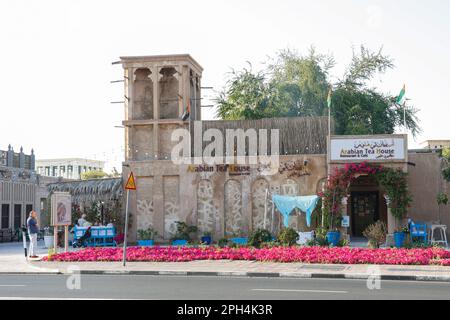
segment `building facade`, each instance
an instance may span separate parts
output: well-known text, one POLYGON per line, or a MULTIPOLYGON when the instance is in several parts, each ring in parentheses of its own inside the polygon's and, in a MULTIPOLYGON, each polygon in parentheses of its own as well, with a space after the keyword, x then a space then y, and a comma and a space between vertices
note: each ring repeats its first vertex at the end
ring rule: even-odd
POLYGON ((10 145, 7 151, 0 151, 0 229, 9 229, 14 230, 21 227, 25 222, 30 211, 35 210, 39 215, 45 211, 48 192, 46 186, 49 182, 53 182, 57 179, 43 178, 38 175, 35 170, 35 156, 32 149, 29 155, 24 153, 22 148, 16 153, 10 145))
MULTIPOLYGON (((168 56, 121 57, 125 82, 125 117, 124 121, 126 154, 122 172, 124 182, 132 171, 137 179, 137 192, 131 192, 129 210, 132 216, 131 240, 135 240, 138 229, 154 228, 162 240, 170 240, 176 233, 176 221, 184 221, 199 228, 199 235, 210 231, 216 240, 224 237, 243 236, 259 228, 265 228, 275 233, 282 228, 282 217, 274 207, 270 197, 274 194, 296 196, 316 195, 322 191, 331 171, 348 163, 368 162, 402 170, 411 174, 410 179, 412 197, 416 199, 405 218, 419 219, 429 223, 436 220, 435 189, 427 187, 428 182, 444 185, 439 168, 434 165, 440 156, 436 153, 408 153, 407 135, 353 136, 329 136, 328 119, 320 117, 225 121, 201 121, 201 67, 190 55, 172 55, 168 56), (213 142, 212 132, 227 137, 229 129, 244 135, 244 163, 226 162, 227 156, 237 160, 236 153, 239 137, 233 136, 231 153, 225 154, 220 164, 210 164, 201 152, 213 142), (189 133, 188 151, 182 155, 188 162, 178 163, 172 152, 179 142, 177 132, 183 129, 189 133), (258 147, 254 150, 247 141, 251 128, 257 132, 258 147), (276 156, 276 163, 251 160, 262 156, 276 156), (275 139, 280 143, 276 148, 272 144, 275 139), (419 176, 428 179, 427 183, 421 182, 419 176), (273 132, 279 132, 273 140, 273 132), (263 148, 265 142, 269 147, 263 148), (189 117, 185 116, 190 109, 189 117)), ((350 226, 342 232, 359 237, 367 226, 378 220, 385 221, 391 233, 397 225, 389 210, 384 188, 368 176, 360 176, 352 183, 342 214, 350 217, 350 226)), ((313 225, 307 226, 305 214, 290 214, 289 226, 301 231, 307 231, 314 227, 320 214, 315 213, 313 225)), ((226 150, 227 140, 214 145, 226 150)))
POLYGON ((444 140, 427 140, 421 143, 420 146, 421 148, 426 149, 441 149, 446 148, 444 147, 450 148, 450 140, 446 140, 442 139, 444 140))
POLYGON ((66 179, 80 180, 82 174, 91 171, 103 171, 105 163, 104 161, 93 160, 77 158, 68 158, 64 159, 41 159, 36 161, 36 170, 38 174, 47 177, 53 177, 57 178, 60 177, 66 179))

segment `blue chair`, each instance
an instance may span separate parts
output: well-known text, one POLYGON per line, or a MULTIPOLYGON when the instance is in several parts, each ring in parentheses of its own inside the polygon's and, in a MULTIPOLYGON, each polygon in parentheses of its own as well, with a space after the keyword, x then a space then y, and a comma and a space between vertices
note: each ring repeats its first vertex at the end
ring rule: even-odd
POLYGON ((423 240, 423 241, 426 245, 428 240, 427 225, 424 223, 415 223, 411 221, 409 229, 410 229, 410 239, 412 243, 415 239, 423 240))

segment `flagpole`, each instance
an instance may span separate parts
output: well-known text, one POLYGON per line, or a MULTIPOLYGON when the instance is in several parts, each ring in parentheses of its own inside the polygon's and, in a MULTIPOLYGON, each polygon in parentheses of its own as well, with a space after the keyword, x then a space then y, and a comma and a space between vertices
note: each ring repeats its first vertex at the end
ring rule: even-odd
POLYGON ((403 104, 403 117, 404 122, 405 134, 407 134, 407 130, 406 115, 406 100, 403 104))
POLYGON ((190 147, 189 154, 189 161, 192 160, 192 142, 191 125, 191 112, 190 108, 191 108, 190 102, 190 98, 189 97, 188 108, 189 116, 188 114, 189 120, 189 149, 190 147))
MULTIPOLYGON (((327 152, 328 154, 331 149, 331 114, 332 96, 331 98, 332 93, 332 89, 330 86, 330 88, 327 100, 328 110, 328 133, 327 146, 328 150, 327 152)), ((322 208, 321 225, 322 229, 323 229, 325 225, 324 221, 325 217, 325 213, 324 211, 325 209, 323 199, 322 201, 322 208)), ((328 161, 327 162, 327 183, 329 182, 330 176, 330 165, 328 161)), ((322 190, 323 192, 325 188, 323 186, 322 190)), ((330 157, 329 153, 327 157, 330 157)))

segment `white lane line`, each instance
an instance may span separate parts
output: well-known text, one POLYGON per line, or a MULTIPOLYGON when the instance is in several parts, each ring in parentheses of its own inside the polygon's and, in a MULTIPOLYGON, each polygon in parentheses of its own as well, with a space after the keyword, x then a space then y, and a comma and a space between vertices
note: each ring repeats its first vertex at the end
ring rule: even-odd
POLYGON ((252 291, 256 291, 275 292, 295 292, 314 293, 340 293, 345 294, 349 292, 347 291, 340 291, 322 290, 310 290, 292 289, 252 289, 252 291))
POLYGON ((0 287, 26 287, 26 285, 0 285, 0 287))
POLYGON ((79 301, 88 300, 98 301, 105 300, 122 300, 126 301, 131 300, 157 300, 155 299, 134 299, 130 298, 126 299, 114 298, 70 298, 50 297, 0 297, 0 300, 70 300, 75 300, 79 301))

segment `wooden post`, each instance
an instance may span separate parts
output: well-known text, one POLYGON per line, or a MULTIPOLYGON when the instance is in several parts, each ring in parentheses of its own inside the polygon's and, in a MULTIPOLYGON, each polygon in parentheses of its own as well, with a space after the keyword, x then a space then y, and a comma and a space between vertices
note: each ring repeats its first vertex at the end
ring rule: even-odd
POLYGON ((57 254, 58 248, 58 226, 54 226, 54 253, 57 254))
POLYGON ((67 254, 68 250, 69 244, 68 241, 69 243, 68 239, 69 231, 69 226, 64 226, 65 238, 65 251, 67 254))

